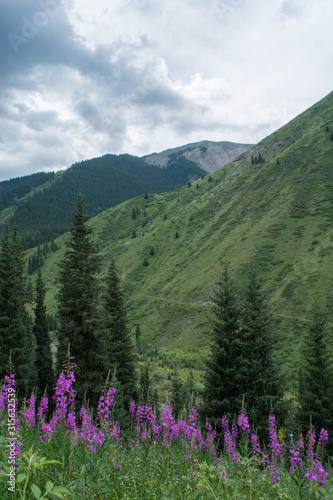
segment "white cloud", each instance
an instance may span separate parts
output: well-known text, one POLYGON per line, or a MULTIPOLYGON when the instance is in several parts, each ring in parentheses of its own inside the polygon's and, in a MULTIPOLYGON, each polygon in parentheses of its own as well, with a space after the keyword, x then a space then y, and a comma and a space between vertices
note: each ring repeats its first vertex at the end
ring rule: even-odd
MULTIPOLYGON (((183 0, 115 0, 111 2, 104 0, 74 0, 64 3, 59 0, 47 0, 60 3, 61 7, 35 35, 20 47, 19 53, 15 54, 9 42, 0 47, 2 66, 0 77, 0 178, 54 168, 64 168, 74 161, 107 153, 129 153, 141 155, 202 139, 257 142, 331 91, 333 69, 330 61, 333 45, 331 34, 333 6, 330 0, 273 0, 267 3, 262 0, 183 0)), ((22 35, 22 16, 32 21, 41 4, 37 1, 17 0, 2 6, 0 29, 5 39, 9 31, 22 35)))

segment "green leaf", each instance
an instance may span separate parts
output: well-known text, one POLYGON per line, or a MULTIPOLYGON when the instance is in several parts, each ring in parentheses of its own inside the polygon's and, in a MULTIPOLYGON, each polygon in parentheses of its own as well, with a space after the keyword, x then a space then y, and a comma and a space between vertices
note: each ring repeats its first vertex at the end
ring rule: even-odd
POLYGON ((39 499, 41 496, 41 491, 39 487, 37 485, 33 484, 31 487, 31 489, 35 497, 35 498, 39 499))
POLYGON ((54 486, 54 483, 50 482, 52 481, 47 481, 46 484, 46 492, 49 493, 51 492, 54 486))
POLYGON ((67 494, 72 495, 72 492, 65 487, 61 486, 59 486, 55 488, 52 492, 52 494, 57 493, 63 493, 67 494))
POLYGON ((57 464, 61 464, 61 462, 54 460, 47 460, 45 461, 44 461, 42 465, 57 464))
POLYGON ((16 482, 19 483, 25 479, 27 475, 23 473, 20 474, 19 473, 16 479, 16 482))

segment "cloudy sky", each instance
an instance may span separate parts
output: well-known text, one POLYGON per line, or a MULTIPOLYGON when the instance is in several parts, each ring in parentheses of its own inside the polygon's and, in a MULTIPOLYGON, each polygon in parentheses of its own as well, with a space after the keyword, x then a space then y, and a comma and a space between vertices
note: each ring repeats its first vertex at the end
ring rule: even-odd
POLYGON ((128 153, 140 156, 200 140, 207 140, 256 143, 329 93, 333 86, 332 48, 333 1, 326 0, 93 0, 0 0, 0 180, 35 172, 63 169, 76 161, 108 153, 128 153))

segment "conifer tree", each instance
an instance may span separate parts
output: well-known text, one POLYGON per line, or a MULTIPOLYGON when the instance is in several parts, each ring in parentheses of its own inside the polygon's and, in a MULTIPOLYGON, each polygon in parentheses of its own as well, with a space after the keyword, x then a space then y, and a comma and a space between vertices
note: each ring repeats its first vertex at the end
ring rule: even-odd
POLYGON ((129 408, 130 399, 136 399, 137 393, 136 359, 133 344, 128 327, 127 316, 119 277, 116 270, 114 261, 112 259, 106 279, 106 288, 104 306, 105 304, 105 325, 107 341, 106 344, 107 354, 112 371, 115 370, 116 378, 121 387, 125 408, 129 408))
POLYGON ((248 418, 250 422, 256 429, 259 435, 264 437, 267 433, 269 412, 272 405, 276 414, 282 413, 278 403, 282 396, 282 384, 274 362, 273 355, 272 318, 269 307, 262 289, 262 283, 255 269, 250 272, 248 283, 245 292, 245 301, 241 316, 241 332, 238 348, 240 357, 237 363, 239 367, 238 380, 239 387, 244 400, 248 418))
POLYGON ((236 295, 235 288, 230 278, 228 268, 225 267, 222 277, 218 283, 218 288, 214 298, 214 305, 213 310, 215 314, 215 318, 212 323, 212 331, 211 350, 209 358, 207 359, 204 380, 203 401, 200 410, 203 421, 207 418, 210 424, 218 430, 220 430, 221 418, 225 415, 232 420, 235 413, 239 412, 241 408, 242 398, 240 389, 238 385, 239 353, 240 319, 240 313, 236 303, 236 295))
POLYGON ((83 195, 79 194, 76 199, 69 239, 66 252, 60 268, 59 279, 58 307, 59 341, 57 356, 58 367, 57 372, 61 372, 61 366, 66 357, 68 346, 76 364, 75 373, 77 383, 78 399, 81 403, 84 396, 94 405, 97 401, 109 368, 104 352, 102 321, 101 311, 99 306, 101 291, 97 276, 100 269, 99 259, 95 252, 95 247, 92 240, 92 230, 88 225, 89 216, 85 212, 85 201, 83 195))
POLYGON ((0 372, 0 379, 4 375, 10 352, 12 351, 11 358, 16 370, 16 376, 17 386, 23 396, 25 391, 34 388, 36 381, 36 373, 34 367, 34 357, 33 340, 30 319, 25 306, 26 290, 26 280, 24 274, 25 264, 22 247, 19 241, 16 227, 11 235, 8 225, 3 236, 0 258, 0 372))
POLYGON ((45 297, 46 292, 44 283, 42 277, 41 270, 39 267, 36 285, 36 302, 34 310, 35 315, 35 319, 33 327, 33 331, 36 343, 36 350, 35 363, 37 375, 37 384, 42 394, 46 387, 50 398, 52 394, 55 381, 53 372, 51 346, 49 335, 49 330, 48 319, 46 314, 45 297))
POLYGON ((325 315, 318 310, 313 313, 311 324, 303 345, 301 363, 299 393, 299 397, 300 407, 298 417, 302 429, 308 429, 310 422, 310 417, 313 425, 317 432, 323 427, 330 432, 333 432, 333 382, 332 357, 328 340, 327 325, 327 321, 325 315))

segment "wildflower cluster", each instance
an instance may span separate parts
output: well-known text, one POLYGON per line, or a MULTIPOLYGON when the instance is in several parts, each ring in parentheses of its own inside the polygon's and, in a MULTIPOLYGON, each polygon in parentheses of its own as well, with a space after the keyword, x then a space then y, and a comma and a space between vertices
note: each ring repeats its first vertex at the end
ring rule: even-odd
MULTIPOLYGON (((136 444, 139 445, 140 441, 148 441, 156 443, 162 446, 172 442, 178 442, 182 443, 186 450, 192 449, 195 450, 200 449, 206 451, 209 447, 214 455, 215 451, 214 440, 216 436, 216 431, 213 431, 210 425, 206 424, 207 435, 205 440, 198 426, 197 414, 195 408, 190 409, 188 421, 184 420, 179 420, 175 422, 172 414, 172 410, 170 406, 165 406, 159 425, 157 422, 151 406, 147 405, 139 405, 135 411, 135 403, 131 401, 130 410, 130 414, 134 420, 136 434, 138 440, 136 444)), ((187 453, 183 456, 187 457, 187 453)))
MULTIPOLYGON (((192 475, 195 467, 199 467, 199 485, 206 485, 204 478, 207 466, 211 474, 217 474, 219 483, 230 480, 230 471, 241 471, 246 463, 260 464, 262 470, 270 475, 272 484, 285 481, 286 469, 300 490, 306 490, 311 493, 321 493, 318 489, 326 485, 328 475, 323 465, 323 461, 328 441, 328 431, 321 429, 318 440, 314 429, 310 428, 305 440, 301 434, 294 444, 287 447, 284 441, 286 434, 284 429, 277 432, 275 415, 271 412, 269 416, 269 433, 268 452, 261 449, 257 434, 251 428, 244 407, 231 425, 225 415, 220 419, 223 439, 223 450, 219 456, 215 444, 216 432, 208 422, 204 432, 199 428, 196 408, 190 408, 187 418, 175 420, 173 416, 171 406, 165 406, 159 421, 149 403, 136 405, 132 400, 128 411, 132 421, 133 437, 127 445, 139 455, 142 451, 157 463, 172 466, 171 450, 178 450, 181 466, 188 467, 188 461, 191 465, 192 475), (199 465, 199 458, 204 458, 206 465, 199 465)), ((112 463, 113 471, 121 471, 127 462, 121 459, 119 450, 124 450, 128 443, 121 442, 120 429, 113 420, 113 408, 116 394, 115 387, 105 387, 98 402, 96 421, 87 406, 83 405, 78 413, 75 408, 74 372, 68 369, 66 373, 60 373, 54 396, 56 406, 53 416, 48 416, 48 398, 44 395, 36 411, 36 393, 24 400, 21 410, 21 421, 15 413, 15 426, 17 435, 20 436, 20 422, 23 436, 23 429, 29 429, 29 437, 35 432, 40 448, 50 449, 50 445, 56 444, 63 436, 68 437, 73 449, 85 447, 92 460, 98 460, 99 449, 103 454, 113 446, 119 453, 112 463), (108 439, 108 447, 104 446, 108 439)), ((6 377, 0 391, 0 417, 5 417, 8 413, 9 396, 15 389, 15 380, 13 375, 6 377)), ((18 438, 15 453, 20 458, 20 442, 18 438)))

